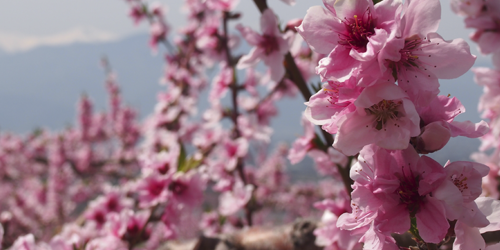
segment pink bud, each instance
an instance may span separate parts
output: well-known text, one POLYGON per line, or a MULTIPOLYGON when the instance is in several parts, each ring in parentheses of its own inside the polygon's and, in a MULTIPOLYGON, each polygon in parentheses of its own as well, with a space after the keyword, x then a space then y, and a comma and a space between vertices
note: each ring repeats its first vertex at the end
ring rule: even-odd
POLYGON ((451 136, 450 132, 448 128, 444 127, 438 122, 433 122, 424 127, 421 135, 417 137, 416 146, 415 144, 416 150, 420 153, 425 154, 434 152, 441 149, 446 145, 449 140, 451 136))
POLYGON ((285 30, 285 32, 289 30, 290 30, 296 33, 297 31, 296 32, 296 27, 300 26, 302 23, 303 19, 300 19, 296 18, 298 19, 293 19, 287 22, 285 30))

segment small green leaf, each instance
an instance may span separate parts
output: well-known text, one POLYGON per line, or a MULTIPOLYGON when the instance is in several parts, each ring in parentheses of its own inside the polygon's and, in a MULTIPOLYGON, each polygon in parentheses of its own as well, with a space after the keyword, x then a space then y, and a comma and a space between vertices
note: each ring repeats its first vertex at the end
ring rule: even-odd
POLYGON ((218 219, 219 219, 219 225, 221 225, 221 226, 225 224, 223 223, 225 223, 227 218, 224 216, 220 215, 218 219))
MULTIPOLYGON (((181 143, 180 144, 181 149, 180 152, 178 159, 178 163, 177 170, 181 172, 184 167, 186 161, 186 157, 187 157, 185 149, 183 144, 181 143)), ((184 170, 183 172, 185 172, 184 170)))
POLYGON ((192 159, 194 158, 190 158, 185 161, 183 167, 182 165, 180 170, 179 168, 179 171, 184 172, 188 172, 189 170, 197 168, 199 165, 200 167, 201 162, 200 160, 192 159))
POLYGON ((319 82, 315 85, 316 84, 311 84, 311 86, 315 93, 316 92, 317 92, 321 90, 322 88, 322 84, 323 83, 319 82))

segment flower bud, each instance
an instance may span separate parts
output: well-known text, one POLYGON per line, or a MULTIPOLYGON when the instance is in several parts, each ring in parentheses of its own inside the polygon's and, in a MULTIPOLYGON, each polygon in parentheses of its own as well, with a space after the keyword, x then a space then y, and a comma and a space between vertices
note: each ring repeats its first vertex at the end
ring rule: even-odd
POLYGON ((285 32, 289 30, 293 31, 294 33, 298 32, 296 31, 296 27, 300 26, 302 23, 303 19, 300 19, 296 18, 298 19, 293 19, 288 22, 287 23, 285 28, 285 32))
POLYGON ((441 149, 446 145, 449 140, 451 136, 450 132, 448 128, 444 127, 438 122, 434 122, 429 124, 423 128, 423 132, 416 138, 415 148, 419 153, 424 154, 431 153, 441 149))

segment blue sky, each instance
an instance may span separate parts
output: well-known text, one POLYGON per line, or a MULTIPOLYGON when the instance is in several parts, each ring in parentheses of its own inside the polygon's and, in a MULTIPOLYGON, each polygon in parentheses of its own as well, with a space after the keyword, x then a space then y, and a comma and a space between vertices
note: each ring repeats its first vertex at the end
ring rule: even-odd
MULTIPOLYGON (((21 36, 30 36, 31 38, 52 36, 68 32, 82 27, 94 29, 121 37, 147 31, 147 25, 134 26, 127 16, 128 8, 125 0, 43 0, 17 0, 13 1, 4 1, 0 10, 0 35, 5 34, 21 36)), ((449 0, 441 0, 442 6, 442 19, 439 32, 445 39, 451 39, 459 37, 466 39, 470 31, 464 29, 463 19, 452 13, 449 7, 449 0)), ((303 17, 309 7, 322 4, 322 0, 297 0, 297 4, 291 7, 278 0, 268 0, 270 6, 283 21, 303 17)), ((169 22, 174 28, 178 28, 186 22, 181 10, 183 0, 160 0, 159 2, 168 7, 167 18, 169 22)), ((244 24, 257 28, 258 22, 254 22, 259 14, 252 0, 241 0, 236 10, 244 13, 242 20, 244 24)), ((473 53, 478 53, 474 45, 473 53)))

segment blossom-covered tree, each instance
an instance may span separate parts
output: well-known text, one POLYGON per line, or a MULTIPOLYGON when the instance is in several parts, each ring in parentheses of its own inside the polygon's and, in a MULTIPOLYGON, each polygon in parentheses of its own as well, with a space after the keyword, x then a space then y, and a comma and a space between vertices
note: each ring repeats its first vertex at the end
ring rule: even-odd
MULTIPOLYGON (((161 81, 164 89, 158 93, 155 109, 144 121, 138 121, 135 110, 123 104, 116 78, 107 60, 103 60, 109 101, 108 112, 94 113, 89 96, 83 96, 78 106, 77 126, 58 132, 39 130, 27 136, 0 133, 0 168, 1 186, 0 243, 4 249, 86 249, 218 249, 231 246, 240 249, 446 249, 497 249, 499 245, 484 241, 481 233, 500 230, 499 171, 498 100, 500 75, 497 70, 475 68, 476 81, 486 88, 479 105, 487 122, 455 121, 455 117, 466 111, 458 98, 439 95, 439 79, 454 79, 468 71, 476 59, 463 39, 446 40, 436 33, 441 17, 441 6, 438 0, 323 0, 324 6, 311 7, 304 18, 281 23, 265 0, 253 0, 260 13, 260 33, 238 22, 242 13, 235 12, 238 0, 184 0, 188 24, 173 35, 163 6, 140 0, 127 0, 133 23, 149 22, 150 28, 150 45, 153 52, 165 54, 165 71, 161 81), (284 98, 295 98, 299 92, 306 102, 303 110, 297 110, 296 122, 302 122, 304 133, 290 146, 272 143, 272 120, 279 114, 275 103, 284 98), (481 152, 474 155, 475 162, 459 161, 442 165, 426 155, 444 148, 451 137, 483 138, 481 152), (301 162, 307 155, 322 179, 311 182, 298 182, 289 175, 288 165, 301 162), (250 44, 250 52, 237 52, 242 42, 250 44), (197 104, 204 96, 209 100, 204 108, 197 104), (297 221, 289 225, 298 218, 312 218, 312 221, 297 221), (235 33, 228 27, 237 21, 235 33), (493 154, 484 153, 492 147, 493 154)), ((498 0, 478 1, 452 0, 452 10, 467 17, 466 24, 479 30, 471 37, 479 44, 482 53, 492 53, 496 67, 500 67, 498 44, 498 0)), ((283 1, 291 6, 296 1, 283 1)))

